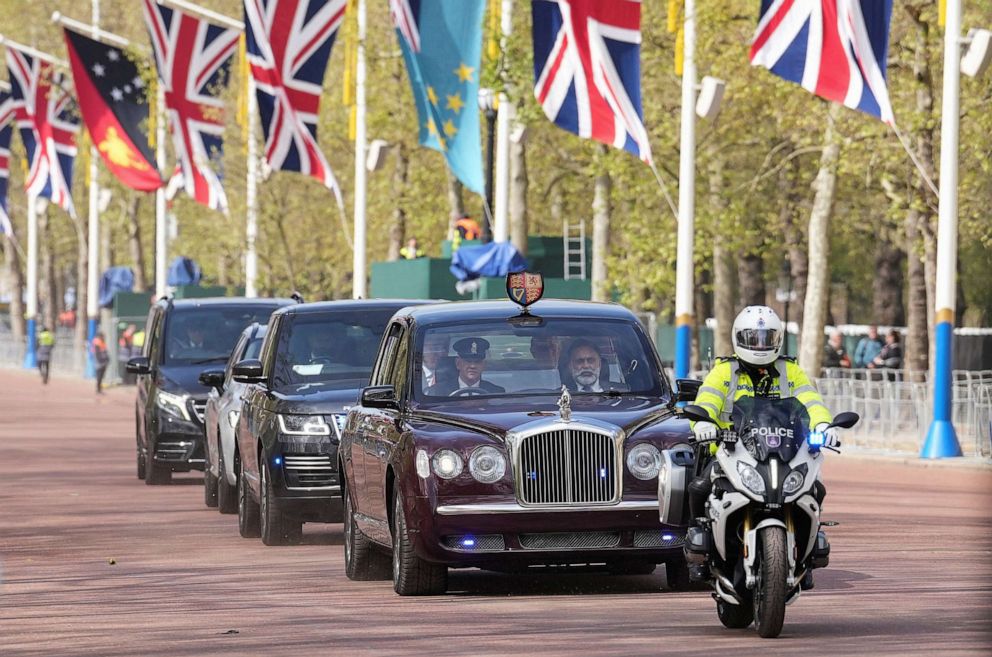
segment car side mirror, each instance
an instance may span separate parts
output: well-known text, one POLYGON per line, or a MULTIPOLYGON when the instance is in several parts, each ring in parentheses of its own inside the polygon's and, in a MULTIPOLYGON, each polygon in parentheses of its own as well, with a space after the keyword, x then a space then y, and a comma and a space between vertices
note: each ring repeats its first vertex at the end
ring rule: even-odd
POLYGON ((151 371, 150 364, 148 358, 143 356, 140 356, 129 359, 126 365, 126 371, 129 373, 139 375, 148 375, 151 371))
POLYGON ((836 416, 830 426, 847 429, 852 428, 860 420, 860 416, 856 413, 852 412, 842 412, 836 416))
POLYGON ((695 399, 702 384, 702 381, 695 379, 676 379, 676 391, 675 402, 691 402, 695 399))
POLYGON ((687 419, 699 422, 708 422, 713 423, 714 421, 712 417, 701 407, 696 405, 687 405, 682 410, 682 415, 687 419))
POLYGON ((244 359, 235 364, 232 370, 232 377, 234 381, 247 384, 256 384, 264 381, 262 361, 255 359, 244 359))
POLYGON ((396 395, 396 391, 394 385, 383 385, 381 386, 373 386, 367 387, 362 390, 360 401, 363 406, 369 408, 378 408, 399 409, 399 403, 396 395))
POLYGON ((225 374, 224 370, 216 369, 210 369, 202 371, 198 377, 199 383, 210 388, 216 389, 218 393, 223 392, 225 374))

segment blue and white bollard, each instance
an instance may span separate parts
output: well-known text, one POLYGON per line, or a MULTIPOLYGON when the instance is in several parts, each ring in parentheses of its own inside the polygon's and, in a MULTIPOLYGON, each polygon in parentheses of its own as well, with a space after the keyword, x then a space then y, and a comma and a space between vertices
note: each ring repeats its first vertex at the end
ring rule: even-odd
POLYGON ((87 334, 87 353, 84 377, 88 379, 94 379, 96 375, 96 368, 95 357, 91 346, 96 335, 98 323, 96 318, 91 317, 88 321, 87 334))
POLYGON ((27 342, 23 366, 26 369, 33 369, 37 367, 37 354, 36 350, 37 334, 37 321, 34 317, 27 319, 26 326, 26 338, 27 342))

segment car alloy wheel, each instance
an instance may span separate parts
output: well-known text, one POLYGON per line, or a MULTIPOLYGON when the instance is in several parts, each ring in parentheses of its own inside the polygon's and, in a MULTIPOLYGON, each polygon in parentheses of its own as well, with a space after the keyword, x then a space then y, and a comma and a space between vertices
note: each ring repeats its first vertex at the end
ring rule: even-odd
POLYGON ((358 527, 354 517, 355 511, 350 496, 350 491, 346 488, 344 494, 344 541, 346 574, 349 579, 356 581, 369 581, 389 579, 391 574, 391 563, 389 557, 378 550, 369 538, 358 527))
POLYGON ((256 538, 260 536, 260 515, 258 503, 251 499, 243 464, 239 458, 238 498, 239 534, 245 538, 256 538))
POLYGON ((394 496, 393 532, 393 582, 396 593, 405 596, 432 595, 442 594, 447 591, 448 570, 445 565, 432 563, 421 559, 416 555, 408 533, 401 495, 398 491, 394 496))

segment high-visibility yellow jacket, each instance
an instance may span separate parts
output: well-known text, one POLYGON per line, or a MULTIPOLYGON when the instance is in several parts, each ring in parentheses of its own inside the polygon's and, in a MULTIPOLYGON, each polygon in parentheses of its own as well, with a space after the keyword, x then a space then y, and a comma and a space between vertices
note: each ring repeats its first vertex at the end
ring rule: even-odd
MULTIPOLYGON (((705 378, 693 403, 705 409, 721 429, 730 428, 734 400, 754 395, 754 383, 736 358, 720 358, 705 378)), ((824 404, 822 398, 801 367, 792 358, 780 357, 768 369, 772 376, 771 396, 782 398, 795 397, 806 407, 812 428, 821 423, 832 422, 832 415, 824 404)))

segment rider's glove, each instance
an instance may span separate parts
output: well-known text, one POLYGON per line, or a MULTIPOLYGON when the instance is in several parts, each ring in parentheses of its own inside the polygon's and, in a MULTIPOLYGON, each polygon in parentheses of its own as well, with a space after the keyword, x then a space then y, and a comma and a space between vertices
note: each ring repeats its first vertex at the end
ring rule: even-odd
POLYGON ((829 423, 820 423, 815 427, 815 431, 824 435, 824 439, 823 446, 832 449, 839 449, 841 445, 837 429, 829 426, 829 423))
POLYGON ((693 428, 693 432, 697 442, 715 441, 717 434, 717 427, 715 424, 708 422, 696 422, 693 428))

